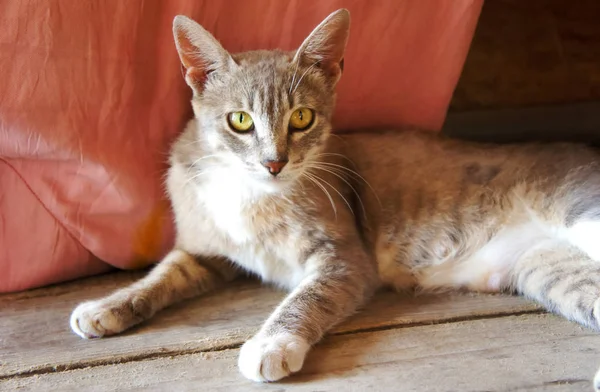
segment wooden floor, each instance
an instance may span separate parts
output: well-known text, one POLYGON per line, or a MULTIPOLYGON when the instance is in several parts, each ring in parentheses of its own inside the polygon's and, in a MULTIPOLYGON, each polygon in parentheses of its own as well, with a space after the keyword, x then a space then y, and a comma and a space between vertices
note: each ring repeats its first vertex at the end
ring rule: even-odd
POLYGON ((391 292, 380 293, 369 307, 339 327, 311 352, 302 371, 285 382, 266 385, 249 382, 237 372, 236 362, 240 345, 255 331, 285 294, 251 281, 240 281, 223 291, 187 302, 162 312, 149 322, 121 336, 91 341, 82 340, 70 331, 68 321, 70 311, 80 301, 101 296, 138 278, 141 273, 116 273, 85 280, 22 293, 0 296, 0 390, 41 391, 130 391, 240 390, 305 391, 512 391, 518 390, 590 391, 592 378, 600 361, 600 337, 591 331, 552 315, 548 315, 531 303, 516 297, 460 294, 406 298, 391 292))

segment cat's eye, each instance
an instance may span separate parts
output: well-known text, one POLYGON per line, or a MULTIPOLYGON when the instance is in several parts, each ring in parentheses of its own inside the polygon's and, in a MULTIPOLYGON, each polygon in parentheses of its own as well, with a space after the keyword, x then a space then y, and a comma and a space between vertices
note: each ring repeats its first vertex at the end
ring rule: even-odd
POLYGON ((302 108, 295 110, 292 114, 290 118, 289 125, 290 130, 297 131, 302 131, 308 129, 312 125, 314 118, 314 114, 312 110, 307 108, 302 108))
POLYGON ((252 117, 248 113, 241 111, 236 112, 228 114, 228 122, 230 126, 235 132, 242 133, 249 132, 254 129, 254 123, 252 117))

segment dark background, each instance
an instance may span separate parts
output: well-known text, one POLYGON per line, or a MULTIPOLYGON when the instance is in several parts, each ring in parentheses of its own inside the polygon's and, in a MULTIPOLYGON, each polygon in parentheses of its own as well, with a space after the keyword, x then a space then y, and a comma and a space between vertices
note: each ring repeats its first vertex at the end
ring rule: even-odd
POLYGON ((452 100, 444 131, 448 135, 476 140, 504 142, 534 140, 557 140, 580 141, 600 145, 600 0, 486 0, 478 24, 468 57, 452 100))

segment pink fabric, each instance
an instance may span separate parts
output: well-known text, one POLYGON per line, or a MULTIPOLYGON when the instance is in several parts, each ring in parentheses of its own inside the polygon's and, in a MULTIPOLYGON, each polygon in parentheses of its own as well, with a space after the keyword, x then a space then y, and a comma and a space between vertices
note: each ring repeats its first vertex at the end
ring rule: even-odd
POLYGON ((0 0, 0 197, 0 292, 15 291, 105 271, 111 266, 134 269, 160 259, 172 243, 173 229, 162 186, 168 147, 190 115, 189 92, 184 83, 172 39, 171 24, 175 14, 185 14, 199 21, 231 51, 267 48, 294 49, 329 12, 344 6, 352 13, 351 36, 339 91, 336 127, 344 130, 369 126, 415 125, 434 130, 440 128, 474 31, 483 0, 379 0, 375 3, 357 0, 285 1, 257 0, 240 1, 234 0, 94 0, 78 1, 0 0))

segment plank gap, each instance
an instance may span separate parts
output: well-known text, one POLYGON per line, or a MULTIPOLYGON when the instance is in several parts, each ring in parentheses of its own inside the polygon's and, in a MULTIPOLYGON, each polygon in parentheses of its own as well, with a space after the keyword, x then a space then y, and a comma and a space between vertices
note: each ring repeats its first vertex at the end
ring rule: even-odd
MULTIPOLYGON (((201 349, 177 349, 173 350, 165 349, 155 352, 148 352, 137 354, 123 355, 112 360, 108 359, 88 360, 82 362, 65 364, 54 365, 8 374, 0 375, 0 381, 11 379, 32 377, 41 375, 75 370, 90 369, 97 367, 123 364, 163 358, 172 358, 189 355, 214 353, 229 350, 239 349, 244 341, 201 349)), ((421 322, 392 324, 388 325, 375 327, 357 328, 347 330, 335 331, 326 335, 325 339, 334 336, 341 336, 388 331, 398 329, 403 329, 456 323, 474 321, 531 315, 546 314, 547 312, 542 309, 532 309, 530 310, 516 311, 493 314, 451 317, 451 318, 421 322)))
POLYGON ((538 309, 532 309, 517 311, 500 312, 493 314, 472 315, 449 317, 445 319, 435 320, 431 320, 420 322, 414 322, 393 324, 381 326, 357 328, 349 330, 330 333, 326 336, 341 336, 361 333, 385 331, 395 329, 402 329, 416 327, 437 325, 471 321, 491 319, 517 316, 541 314, 548 314, 546 310, 540 308, 538 309))

